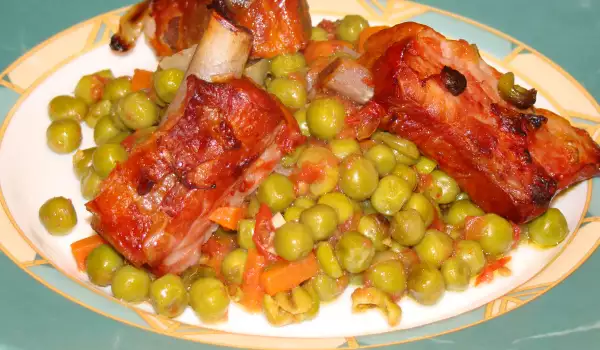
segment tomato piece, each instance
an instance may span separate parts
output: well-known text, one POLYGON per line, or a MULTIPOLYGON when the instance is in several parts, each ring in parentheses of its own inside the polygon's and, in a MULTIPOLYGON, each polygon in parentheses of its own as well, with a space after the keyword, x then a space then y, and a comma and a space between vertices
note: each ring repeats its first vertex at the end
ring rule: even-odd
POLYGON ((477 277, 475 281, 475 287, 483 283, 488 283, 493 281, 494 277, 494 273, 502 268, 506 268, 506 265, 510 262, 512 258, 510 256, 506 256, 497 260, 488 262, 481 273, 477 277))
POLYGON ((262 203, 256 216, 255 232, 254 230, 253 241, 255 244, 258 252, 270 262, 274 262, 280 260, 277 256, 270 251, 273 247, 274 232, 275 230, 272 223, 273 216, 268 206, 262 203))

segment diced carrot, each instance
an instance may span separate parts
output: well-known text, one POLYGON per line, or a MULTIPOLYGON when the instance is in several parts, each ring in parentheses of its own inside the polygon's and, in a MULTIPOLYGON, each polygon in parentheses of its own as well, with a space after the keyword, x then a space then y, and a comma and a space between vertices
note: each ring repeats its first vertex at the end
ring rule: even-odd
POLYGON ((237 230, 238 222, 243 219, 246 215, 246 208, 238 207, 221 207, 216 209, 210 214, 209 219, 214 222, 227 229, 232 230, 237 230))
POLYGON ((71 249, 79 270, 83 272, 86 268, 86 259, 89 254, 97 247, 101 245, 107 243, 100 235, 94 235, 75 242, 71 244, 71 249))
POLYGON ((273 295, 279 292, 288 291, 298 286, 303 282, 318 274, 319 270, 319 266, 315 255, 311 252, 308 256, 299 260, 291 262, 279 262, 274 264, 263 272, 260 277, 260 283, 265 292, 270 295, 273 295))
POLYGON ((343 41, 339 40, 331 40, 327 41, 311 41, 307 47, 304 53, 306 61, 309 65, 313 62, 322 57, 328 57, 341 50, 345 47, 352 49, 352 45, 348 42, 343 41))
POLYGON ((243 279, 243 282, 241 287, 242 291, 242 298, 240 302, 249 312, 260 312, 262 308, 262 303, 264 292, 260 284, 260 276, 266 265, 266 258, 255 249, 249 249, 248 252, 243 279))
POLYGON ((387 26, 375 26, 373 27, 369 27, 364 29, 359 36, 357 47, 359 53, 363 53, 364 51, 364 45, 369 38, 376 33, 384 29, 390 28, 387 26))
POLYGON ((132 91, 137 91, 145 89, 149 89, 152 88, 153 82, 153 72, 145 70, 139 69, 135 69, 131 85, 132 91))

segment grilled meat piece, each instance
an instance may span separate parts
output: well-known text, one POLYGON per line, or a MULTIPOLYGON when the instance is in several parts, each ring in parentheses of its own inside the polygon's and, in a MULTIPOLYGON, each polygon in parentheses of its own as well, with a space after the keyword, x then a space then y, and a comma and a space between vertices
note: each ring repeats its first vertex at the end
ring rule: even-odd
POLYGON ((253 47, 250 58, 271 58, 283 54, 294 53, 304 49, 310 40, 312 27, 307 0, 215 0, 215 6, 237 24, 249 29, 253 35, 253 47))
POLYGON ((154 134, 133 149, 127 161, 118 165, 104 182, 99 195, 87 204, 87 209, 93 214, 92 227, 132 263, 137 266, 147 265, 157 275, 180 272, 200 259, 202 245, 217 227, 207 218, 213 210, 222 206, 240 206, 243 201, 275 167, 282 156, 303 140, 292 116, 278 101, 247 79, 236 77, 237 73, 227 74, 222 73, 241 71, 246 61, 226 60, 227 52, 214 61, 206 60, 209 54, 228 41, 230 52, 245 51, 246 58, 250 49, 250 36, 214 14, 188 70, 187 77, 162 124, 154 134))
POLYGON ((449 40, 429 27, 409 22, 376 33, 365 45, 366 52, 358 62, 372 69, 375 88, 374 101, 386 110, 379 127, 415 142, 426 156, 436 160, 441 168, 454 178, 476 203, 486 211, 499 214, 517 223, 523 223, 537 216, 547 209, 550 201, 556 193, 577 182, 600 174, 600 148, 585 131, 573 127, 565 120, 550 111, 532 108, 524 110, 518 109, 502 99, 498 91, 499 72, 485 63, 475 48, 463 40, 449 40))
POLYGON ((136 39, 144 32, 158 57, 166 57, 191 47, 199 42, 203 35, 214 8, 234 23, 250 30, 253 36, 252 58, 271 58, 278 55, 296 52, 305 48, 311 37, 311 21, 306 0, 161 0, 146 0, 134 6, 122 16, 118 33, 111 38, 111 49, 124 53, 134 47, 136 39))

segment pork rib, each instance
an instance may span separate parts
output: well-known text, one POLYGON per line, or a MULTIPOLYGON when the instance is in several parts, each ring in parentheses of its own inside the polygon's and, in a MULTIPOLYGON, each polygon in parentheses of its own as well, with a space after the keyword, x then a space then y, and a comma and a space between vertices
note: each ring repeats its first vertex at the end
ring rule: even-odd
POLYGON ((130 8, 121 18, 118 33, 111 38, 111 49, 123 53, 134 47, 136 39, 144 32, 158 57, 167 57, 191 47, 200 41, 211 17, 211 12, 215 9, 234 23, 251 31, 253 38, 252 58, 271 58, 278 55, 298 52, 306 47, 311 37, 311 21, 307 0, 149 0, 145 0, 130 8))
MULTIPOLYGON (((215 65, 206 64, 206 53, 219 48, 206 44, 227 41, 241 51, 245 45, 248 56, 250 37, 215 14, 213 15, 188 71, 188 75, 169 111, 167 118, 151 137, 133 149, 127 161, 117 166, 103 184, 99 195, 85 206, 93 214, 92 227, 135 266, 147 266, 158 275, 181 272, 187 267, 197 262, 200 256, 200 247, 210 236, 216 227, 208 219, 209 214, 218 207, 239 205, 274 168, 282 156, 303 139, 293 118, 281 104, 249 80, 231 75, 223 82, 222 67, 228 63, 221 61, 215 65)), ((229 71, 237 71, 245 62, 230 63, 229 71)))
POLYGON ((372 69, 375 88, 374 103, 378 103, 387 112, 379 127, 414 141, 425 155, 436 160, 441 169, 453 176, 474 202, 487 211, 497 213, 517 223, 523 223, 541 214, 548 206, 554 195, 574 183, 600 174, 600 148, 585 131, 572 127, 566 120, 547 110, 535 109, 519 110, 502 99, 498 92, 499 72, 485 63, 475 48, 463 40, 449 40, 429 27, 415 23, 407 22, 377 33, 365 44, 366 54, 358 61, 372 69), (459 72, 467 81, 464 91, 457 91, 447 84, 444 75, 449 68, 459 72))

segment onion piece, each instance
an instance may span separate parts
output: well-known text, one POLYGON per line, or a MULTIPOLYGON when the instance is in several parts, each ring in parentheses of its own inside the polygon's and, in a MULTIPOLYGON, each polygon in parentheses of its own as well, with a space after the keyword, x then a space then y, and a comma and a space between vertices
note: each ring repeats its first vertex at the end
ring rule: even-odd
POLYGON ((183 50, 176 53, 171 56, 164 57, 159 63, 159 67, 164 70, 173 68, 178 69, 182 71, 187 71, 192 58, 196 50, 197 46, 198 45, 194 45, 189 48, 183 50))

